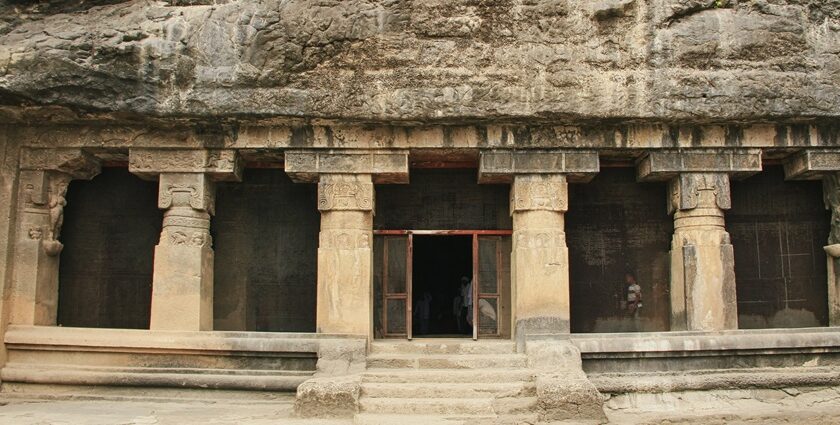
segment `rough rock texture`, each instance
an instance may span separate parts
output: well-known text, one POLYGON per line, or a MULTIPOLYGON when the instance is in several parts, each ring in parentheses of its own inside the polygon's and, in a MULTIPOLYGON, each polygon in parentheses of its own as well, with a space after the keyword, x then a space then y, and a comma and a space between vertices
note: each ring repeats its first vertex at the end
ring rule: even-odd
POLYGON ((537 409, 540 420, 548 422, 554 421, 577 420, 594 421, 599 423, 606 422, 602 396, 583 371, 580 351, 567 341, 546 340, 544 341, 529 341, 526 347, 529 367, 537 371, 536 387, 538 403, 537 409))
POLYGON ((348 375, 350 376, 338 377, 313 378, 306 381, 298 387, 295 405, 295 413, 302 417, 346 417, 351 416, 356 412, 361 390, 361 380, 359 375, 348 375))
POLYGON ((32 119, 33 106, 62 106, 65 113, 113 118, 145 116, 202 118, 306 117, 379 122, 478 121, 595 121, 625 119, 694 122, 838 117, 840 101, 840 0, 603 0, 588 2, 569 0, 349 0, 233 0, 210 6, 211 1, 65 1, 35 2, 0 0, 0 119, 7 121, 32 119))

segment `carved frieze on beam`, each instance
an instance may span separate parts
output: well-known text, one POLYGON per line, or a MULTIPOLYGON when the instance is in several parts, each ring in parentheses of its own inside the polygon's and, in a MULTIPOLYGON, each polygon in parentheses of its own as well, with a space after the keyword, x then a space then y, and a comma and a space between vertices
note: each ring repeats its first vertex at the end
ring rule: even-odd
POLYGON ((571 182, 585 182, 591 180, 599 171, 599 160, 597 152, 580 150, 530 150, 526 151, 504 150, 489 150, 481 152, 479 168, 479 183, 512 183, 515 175, 528 174, 564 174, 571 182))
POLYGON ((792 180, 819 180, 825 175, 840 171, 840 151, 836 150, 818 149, 808 149, 794 155, 785 162, 784 166, 786 178, 792 180))
POLYGON ((374 183, 409 183, 409 163, 407 150, 290 150, 285 152, 285 171, 291 177, 293 181, 313 183, 319 181, 319 176, 327 174, 367 174, 372 176, 374 183))
POLYGON ((238 151, 229 149, 141 149, 129 150, 129 171, 143 178, 152 179, 163 173, 202 173, 207 174, 217 181, 240 181, 242 176, 242 163, 238 151))
POLYGON ((748 177, 762 170, 761 150, 757 149, 679 149, 675 150, 662 150, 650 151, 639 160, 637 166, 637 176, 639 181, 670 181, 682 173, 725 173, 736 179, 748 177))

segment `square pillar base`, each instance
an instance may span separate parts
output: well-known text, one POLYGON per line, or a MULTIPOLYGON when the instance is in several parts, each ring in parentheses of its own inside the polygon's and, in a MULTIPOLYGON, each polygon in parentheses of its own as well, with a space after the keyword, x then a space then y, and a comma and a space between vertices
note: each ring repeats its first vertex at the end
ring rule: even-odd
POLYGON ((213 250, 208 247, 173 245, 158 245, 155 249, 155 256, 150 329, 157 330, 206 331, 213 329, 213 278, 214 256, 213 250))

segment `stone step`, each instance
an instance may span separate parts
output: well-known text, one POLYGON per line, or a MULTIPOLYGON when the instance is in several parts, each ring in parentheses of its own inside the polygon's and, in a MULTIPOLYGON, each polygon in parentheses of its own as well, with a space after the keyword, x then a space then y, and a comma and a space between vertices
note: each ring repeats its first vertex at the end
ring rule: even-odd
POLYGON ((452 369, 447 370, 425 369, 369 369, 362 376, 362 383, 486 383, 509 382, 533 382, 536 376, 534 371, 524 369, 462 369, 458 370, 452 369))
POLYGON ((429 354, 433 355, 440 354, 516 354, 516 346, 514 342, 510 341, 469 341, 446 339, 435 339, 433 340, 395 341, 386 341, 376 342, 371 345, 371 354, 429 354))
POLYGON ((413 414, 428 415, 454 414, 461 415, 503 415, 526 414, 534 411, 537 405, 537 397, 467 398, 381 398, 361 397, 359 401, 360 412, 368 413, 415 415, 413 414))
POLYGON ((360 412, 403 414, 412 415, 416 414, 427 415, 451 414, 470 415, 495 415, 491 399, 461 398, 433 398, 415 399, 393 398, 376 398, 362 397, 359 401, 360 412))
POLYGON ((379 414, 364 413, 355 415, 353 425, 392 425, 396 424, 403 425, 462 425, 485 424, 491 424, 496 422, 498 418, 494 415, 459 415, 455 414, 445 415, 411 415, 389 414, 379 414))
POLYGON ((397 368, 410 369, 452 369, 523 368, 527 366, 527 356, 520 354, 485 354, 463 355, 429 355, 407 354, 375 354, 367 357, 367 368, 388 368, 393 369, 397 368))
POLYGON ((362 384, 362 396, 374 398, 475 398, 535 396, 536 392, 534 382, 502 382, 480 383, 443 383, 437 382, 415 383, 374 383, 368 382, 362 384))

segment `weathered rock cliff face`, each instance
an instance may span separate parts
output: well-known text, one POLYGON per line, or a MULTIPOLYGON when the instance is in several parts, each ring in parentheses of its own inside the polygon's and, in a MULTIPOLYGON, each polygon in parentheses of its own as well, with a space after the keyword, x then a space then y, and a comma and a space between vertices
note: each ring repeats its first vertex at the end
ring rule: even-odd
POLYGON ((208 6, 197 1, 65 1, 39 2, 0 0, 0 120, 31 120, 42 107, 94 117, 234 118, 298 117, 370 122, 461 122, 498 120, 518 122, 563 122, 637 120, 680 122, 721 122, 836 118, 840 113, 840 0, 292 0, 230 1, 208 6))

